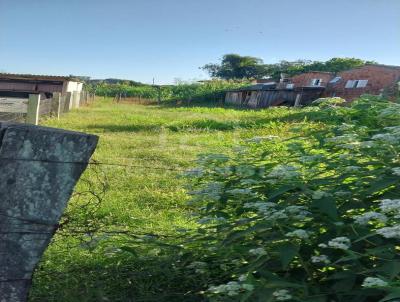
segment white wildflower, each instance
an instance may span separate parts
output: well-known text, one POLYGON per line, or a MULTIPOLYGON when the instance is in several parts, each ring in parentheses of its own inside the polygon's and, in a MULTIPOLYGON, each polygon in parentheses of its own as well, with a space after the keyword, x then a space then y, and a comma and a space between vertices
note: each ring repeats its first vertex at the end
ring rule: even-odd
POLYGON ((325 139, 326 142, 338 144, 353 143, 351 142, 357 141, 358 135, 356 134, 345 134, 343 135, 334 137, 325 139))
POLYGON ((227 220, 225 218, 221 217, 210 217, 206 216, 208 217, 204 217, 199 220, 198 221, 199 224, 210 224, 223 223, 227 220))
POLYGON ((292 296, 288 290, 282 289, 284 290, 278 290, 274 292, 273 291, 273 295, 277 301, 286 301, 292 299, 292 296))
POLYGON ((350 154, 340 154, 339 153, 338 158, 342 160, 347 160, 352 158, 353 156, 350 154))
POLYGON ((330 262, 330 261, 327 255, 319 255, 315 256, 312 256, 311 258, 311 262, 314 263, 320 263, 329 264, 330 262))
POLYGON ((289 237, 296 237, 300 239, 308 239, 309 237, 309 232, 306 231, 301 229, 296 230, 291 232, 286 233, 286 236, 289 237))
POLYGON ((247 280, 247 275, 242 274, 242 275, 239 276, 238 281, 239 281, 243 282, 247 280))
POLYGON ((267 254, 267 253, 264 248, 256 248, 255 249, 251 249, 250 248, 249 253, 256 256, 262 256, 267 254))
POLYGON ((386 119, 399 118, 400 116, 400 108, 399 104, 393 103, 392 103, 390 107, 384 108, 386 109, 381 110, 378 116, 381 119, 388 120, 386 119))
POLYGON ((232 195, 252 195, 254 194, 250 189, 244 188, 245 189, 235 188, 237 189, 227 190, 226 192, 232 195))
POLYGON ((184 173, 185 176, 190 177, 199 177, 203 175, 204 173, 203 169, 199 168, 196 168, 189 170, 184 173))
POLYGON ((329 241, 328 244, 329 247, 338 249, 347 250, 350 248, 351 244, 351 242, 349 238, 345 237, 338 237, 329 241))
POLYGON ((267 176, 267 177, 271 178, 284 179, 291 179, 300 176, 300 173, 299 173, 297 168, 293 166, 282 165, 278 165, 276 166, 275 166, 267 176))
POLYGON ((351 192, 347 191, 338 191, 334 193, 335 196, 342 197, 350 196, 351 194, 351 192))
POLYGON ((362 284, 362 287, 384 287, 388 285, 388 283, 379 278, 372 277, 368 277, 366 278, 365 278, 362 284))
POLYGON ((355 216, 354 218, 356 223, 362 225, 367 225, 369 222, 374 220, 380 222, 384 223, 387 221, 387 217, 383 214, 375 212, 367 212, 363 214, 358 216, 355 216))
POLYGON ((272 221, 274 221, 280 219, 285 219, 289 217, 285 212, 285 210, 281 210, 277 211, 273 211, 267 215, 266 214, 265 219, 272 221))
POLYGON ((272 208, 276 207, 276 204, 271 202, 250 202, 244 204, 244 208, 253 208, 257 210, 260 214, 266 215, 272 211, 272 208))
POLYGON ((361 143, 359 142, 353 142, 351 143, 341 144, 337 146, 340 147, 344 149, 348 149, 351 150, 356 149, 360 147, 361 147, 361 143))
POLYGON ((376 232, 380 235, 386 238, 393 238, 400 239, 400 225, 395 225, 397 226, 389 227, 385 227, 377 230, 376 232))
POLYGON ((400 167, 394 167, 396 168, 392 168, 392 171, 394 175, 399 176, 400 176, 400 167))
POLYGON ((259 181, 252 179, 242 179, 241 181, 240 179, 240 184, 243 185, 247 186, 257 184, 259 183, 259 181))
POLYGON ((320 243, 322 244, 318 244, 318 247, 323 248, 328 248, 328 245, 324 243, 320 243))
POLYGON ((231 175, 232 173, 232 171, 230 167, 216 167, 214 170, 220 175, 224 177, 227 177, 231 175))
POLYGON ((207 271, 207 263, 199 261, 194 261, 190 265, 186 266, 191 269, 194 269, 196 273, 203 274, 207 271))
POLYGON ((248 291, 250 291, 254 290, 254 286, 251 284, 244 283, 243 285, 242 283, 242 288, 248 291))
POLYGON ((300 157, 300 161, 303 163, 312 163, 317 161, 323 158, 322 157, 321 155, 311 155, 309 156, 304 156, 300 157))
POLYGON ((380 201, 380 206, 379 206, 382 212, 387 213, 399 213, 400 211, 400 199, 384 199, 380 201))
POLYGON ((207 290, 210 292, 214 294, 226 294, 229 296, 235 296, 239 294, 239 292, 244 290, 251 291, 254 289, 254 286, 250 284, 241 284, 235 281, 231 281, 226 284, 224 284, 216 286, 212 286, 207 290))
POLYGON ((385 127, 384 129, 390 131, 388 132, 396 133, 400 133, 400 126, 393 126, 389 127, 385 127))
POLYGON ((196 200, 213 200, 218 201, 221 197, 222 192, 223 184, 218 182, 210 182, 203 188, 202 189, 190 192, 191 195, 194 195, 196 200))
POLYGON ((375 146, 376 146, 376 142, 372 141, 363 141, 359 143, 359 146, 362 148, 371 148, 375 146))
POLYGON ((312 197, 312 199, 321 199, 321 198, 330 196, 330 194, 320 190, 316 190, 318 191, 314 191, 312 197))
POLYGON ((291 205, 293 206, 288 206, 285 208, 285 212, 295 219, 299 219, 301 220, 312 214, 310 212, 306 210, 306 207, 302 206, 297 206, 291 205))
POLYGON ((377 140, 391 144, 397 144, 400 140, 400 136, 388 133, 383 133, 385 134, 377 134, 373 136, 372 137, 373 140, 377 140))
POLYGON ((210 217, 204 217, 198 220, 199 225, 200 224, 208 224, 212 222, 212 218, 210 217))
POLYGON ((254 137, 246 141, 250 142, 259 143, 260 143, 265 140, 273 140, 279 138, 279 136, 272 135, 269 135, 265 136, 260 136, 254 137))
POLYGON ((344 171, 349 173, 353 172, 357 172, 360 171, 361 167, 357 166, 348 166, 344 168, 344 171))
POLYGON ((344 123, 336 129, 343 131, 347 131, 352 129, 356 126, 354 124, 350 124, 344 123))

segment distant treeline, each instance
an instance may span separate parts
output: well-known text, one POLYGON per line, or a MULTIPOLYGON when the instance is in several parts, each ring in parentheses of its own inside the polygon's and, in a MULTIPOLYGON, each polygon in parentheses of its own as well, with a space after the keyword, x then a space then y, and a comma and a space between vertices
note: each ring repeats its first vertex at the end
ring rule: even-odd
POLYGON ((94 92, 99 96, 104 96, 113 97, 121 95, 123 97, 140 97, 140 98, 157 100, 160 94, 162 101, 171 101, 186 100, 205 102, 213 102, 224 99, 225 90, 242 87, 250 84, 250 81, 237 81, 213 80, 200 83, 182 84, 175 85, 155 86, 142 84, 138 85, 132 85, 125 81, 114 84, 110 84, 105 82, 93 83, 88 82, 87 88, 90 92, 94 92))
POLYGON ((121 95, 123 97, 136 97, 157 100, 160 96, 162 101, 179 101, 177 100, 208 102, 215 102, 223 99, 226 90, 234 88, 238 88, 249 84, 252 79, 262 78, 266 78, 277 81, 283 74, 288 77, 311 71, 325 71, 334 73, 365 65, 374 62, 353 58, 333 58, 324 62, 318 61, 299 60, 290 62, 288 61, 281 61, 275 64, 264 64, 262 59, 248 56, 242 56, 235 54, 224 55, 220 63, 210 63, 202 67, 203 70, 207 71, 214 80, 197 83, 172 85, 154 86, 128 80, 114 79, 113 78, 102 80, 87 80, 86 83, 88 91, 96 93, 96 95, 113 97, 121 95))

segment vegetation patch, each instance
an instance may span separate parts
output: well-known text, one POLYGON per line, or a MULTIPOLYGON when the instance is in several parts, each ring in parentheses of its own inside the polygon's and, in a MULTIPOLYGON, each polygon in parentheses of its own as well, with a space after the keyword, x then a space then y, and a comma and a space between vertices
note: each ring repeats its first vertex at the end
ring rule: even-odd
POLYGON ((398 298, 398 210, 399 172, 398 147, 400 140, 398 104, 390 103, 375 97, 365 96, 348 107, 341 107, 328 100, 314 107, 302 108, 274 108, 256 111, 198 107, 180 108, 118 104, 103 99, 91 107, 73 111, 59 121, 49 120, 48 125, 93 133, 100 136, 100 143, 94 157, 98 164, 89 166, 77 189, 56 235, 35 276, 31 301, 310 301, 390 301, 398 298))

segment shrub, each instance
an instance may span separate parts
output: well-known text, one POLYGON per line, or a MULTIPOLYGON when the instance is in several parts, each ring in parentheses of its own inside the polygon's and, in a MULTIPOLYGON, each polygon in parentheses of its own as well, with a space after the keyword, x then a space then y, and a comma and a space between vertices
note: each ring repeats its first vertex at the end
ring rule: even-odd
POLYGON ((400 123, 399 105, 370 96, 365 96, 348 107, 318 109, 322 116, 330 116, 337 111, 346 116, 347 123, 317 130, 294 130, 292 138, 288 139, 273 136, 257 138, 248 142, 231 157, 220 154, 203 155, 198 160, 198 167, 186 174, 191 180, 191 204, 195 206, 200 224, 196 242, 202 246, 202 254, 197 257, 197 263, 202 263, 197 273, 208 275, 205 294, 212 301, 305 301, 309 302, 338 301, 391 301, 400 298, 400 223, 400 157, 400 123))
MULTIPOLYGON (((224 99, 225 91, 229 89, 236 88, 249 84, 249 81, 232 81, 214 80, 203 83, 182 84, 165 86, 161 86, 161 99, 164 101, 178 101, 176 100, 203 102, 214 102, 224 99)), ((158 89, 150 85, 132 86, 125 84, 110 84, 102 83, 88 87, 89 91, 94 92, 100 96, 115 96, 120 94, 127 97, 139 97, 147 99, 158 99, 158 89)))

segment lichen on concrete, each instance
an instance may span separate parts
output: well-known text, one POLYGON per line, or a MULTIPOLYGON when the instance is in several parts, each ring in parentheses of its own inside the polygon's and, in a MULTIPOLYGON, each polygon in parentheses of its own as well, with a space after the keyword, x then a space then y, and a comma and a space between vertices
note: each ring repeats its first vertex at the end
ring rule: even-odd
POLYGON ((58 223, 76 184, 84 170, 97 144, 97 137, 92 135, 56 129, 19 124, 0 124, 0 272, 0 302, 15 302, 26 301, 33 272, 57 227, 58 223))

